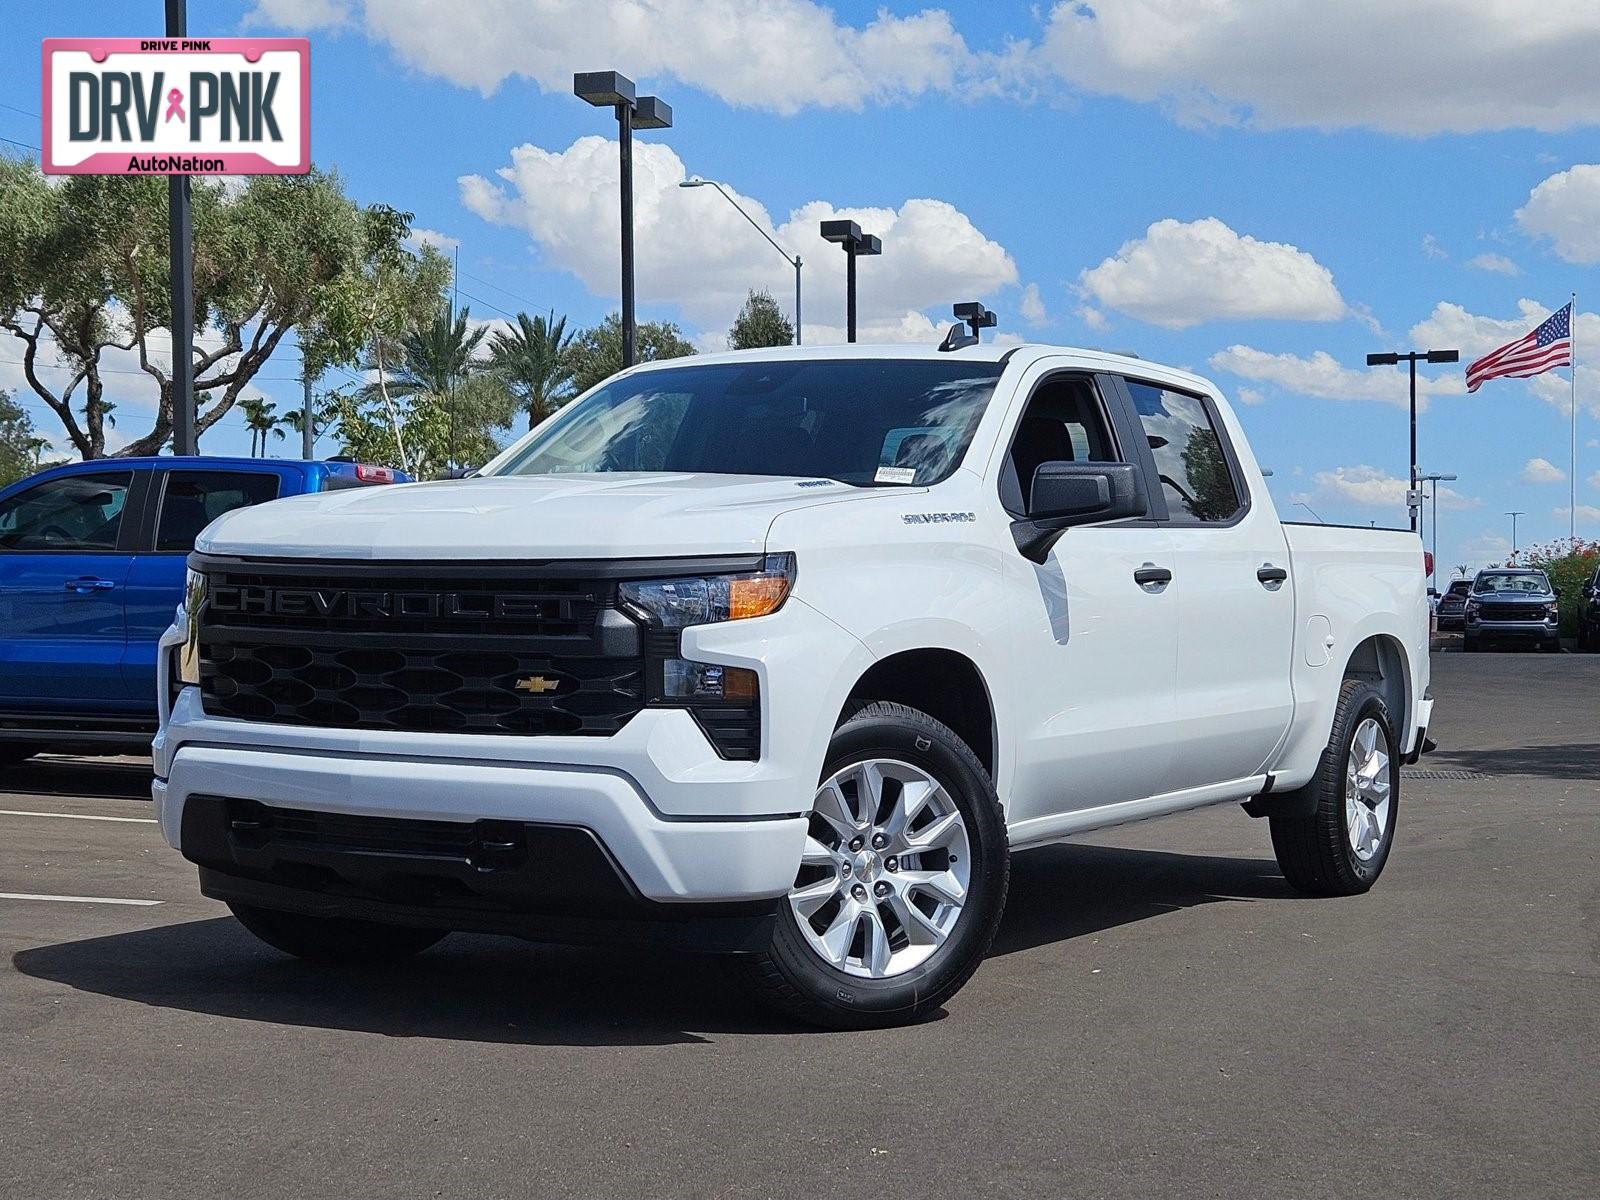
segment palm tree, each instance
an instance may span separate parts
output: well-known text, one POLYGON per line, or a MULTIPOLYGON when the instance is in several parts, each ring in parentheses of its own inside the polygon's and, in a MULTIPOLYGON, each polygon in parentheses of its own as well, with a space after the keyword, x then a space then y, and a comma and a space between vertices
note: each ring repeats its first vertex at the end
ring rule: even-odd
POLYGON ((286 419, 275 414, 276 404, 261 397, 246 397, 239 402, 239 406, 245 413, 247 426, 252 432, 251 457, 264 456, 269 433, 281 441, 286 437, 282 427, 286 419))
MULTIPOLYGON (((446 466, 453 465, 457 450, 456 421, 458 405, 474 413, 481 406, 479 391, 473 385, 475 368, 481 365, 476 356, 487 331, 486 327, 469 329, 470 313, 467 308, 454 315, 443 306, 431 322, 382 349, 389 373, 385 381, 370 383, 362 389, 363 400, 381 399, 388 410, 402 464, 423 477, 443 459, 446 466), (427 445, 408 446, 409 436, 402 440, 407 425, 415 420, 442 421, 449 427, 445 437, 422 440, 441 444, 431 454, 427 445), (393 400, 408 400, 403 419, 393 400)), ((462 439, 470 437, 470 429, 462 428, 462 439)))
POLYGON ((572 371, 564 364, 562 352, 572 337, 565 330, 565 315, 557 320, 552 310, 548 317, 519 313, 513 330, 496 332, 492 338, 491 359, 493 367, 502 377, 527 415, 530 429, 571 397, 572 371))

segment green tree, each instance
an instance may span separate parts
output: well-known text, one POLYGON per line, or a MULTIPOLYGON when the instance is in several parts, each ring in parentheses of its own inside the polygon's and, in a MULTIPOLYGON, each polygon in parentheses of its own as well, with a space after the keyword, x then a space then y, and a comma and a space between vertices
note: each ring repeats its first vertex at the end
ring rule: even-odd
POLYGON ((1600 564, 1600 541, 1571 538, 1536 545, 1522 549, 1505 565, 1543 570, 1548 577, 1557 594, 1561 616, 1561 632, 1568 637, 1578 633, 1578 614, 1582 588, 1600 564))
POLYGON ((1219 441, 1210 429, 1195 428, 1188 434, 1182 454, 1187 480, 1194 494, 1188 498, 1190 510, 1197 519, 1208 521, 1224 520, 1235 512, 1239 503, 1229 467, 1223 456, 1219 441))
POLYGON ((777 303, 770 293, 764 290, 750 290, 745 303, 729 331, 728 348, 736 350, 792 345, 794 341, 794 327, 784 316, 777 303))
POLYGON ((565 332, 566 317, 557 319, 552 311, 548 317, 519 313, 512 330, 495 332, 492 338, 492 363, 526 414, 530 430, 572 397, 572 374, 563 354, 573 337, 565 332))
POLYGON ((285 438, 284 428, 285 418, 276 414, 276 403, 261 397, 243 397, 238 406, 245 415, 246 423, 251 433, 251 457, 264 456, 269 434, 281 441, 285 438))
MULTIPOLYGON (((574 336, 562 354, 563 365, 570 372, 574 394, 586 391, 622 369, 622 343, 620 314, 612 313, 599 325, 583 330, 574 336)), ((641 363, 691 355, 697 352, 674 323, 667 322, 649 322, 636 326, 636 361, 641 363)))
POLYGON ((375 351, 385 353, 389 378, 366 385, 352 394, 338 393, 333 410, 346 453, 363 460, 398 466, 422 478, 436 476, 459 464, 479 466, 500 449, 494 432, 509 429, 519 405, 497 373, 487 370, 476 355, 487 331, 471 328, 467 310, 453 317, 441 306, 430 323, 375 351))
MULTIPOLYGON (((85 459, 103 456, 111 402, 101 365, 107 349, 130 350, 159 395, 152 427, 117 453, 155 454, 171 438, 173 401, 170 373, 167 186, 159 177, 70 176, 47 184, 36 165, 18 160, 0 160, 0 326, 22 339, 26 382, 60 420, 74 449, 85 459), (69 371, 65 382, 55 387, 42 377, 52 343, 69 371)), ((306 325, 341 326, 330 316, 375 259, 400 256, 409 221, 386 219, 391 210, 362 210, 345 196, 337 176, 315 171, 305 176, 260 176, 231 198, 217 185, 197 180, 193 195, 197 429, 202 434, 228 413, 289 331, 306 325)), ((324 343, 330 361, 353 361, 354 353, 335 339, 324 343)))
POLYGON ((48 445, 48 440, 36 436, 30 415, 6 390, 0 389, 0 488, 41 469, 40 455, 48 445))

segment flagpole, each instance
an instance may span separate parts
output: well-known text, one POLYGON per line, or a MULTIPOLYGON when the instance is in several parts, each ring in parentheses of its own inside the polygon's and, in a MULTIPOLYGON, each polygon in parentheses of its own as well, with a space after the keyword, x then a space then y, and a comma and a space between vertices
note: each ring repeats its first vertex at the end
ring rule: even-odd
POLYGON ((1575 290, 1571 295, 1571 321, 1569 330, 1571 351, 1570 360, 1571 393, 1570 432, 1570 460, 1569 539, 1576 541, 1577 481, 1578 470, 1576 461, 1578 400, 1577 393, 1577 375, 1578 365, 1576 336, 1578 319, 1578 310, 1575 290))

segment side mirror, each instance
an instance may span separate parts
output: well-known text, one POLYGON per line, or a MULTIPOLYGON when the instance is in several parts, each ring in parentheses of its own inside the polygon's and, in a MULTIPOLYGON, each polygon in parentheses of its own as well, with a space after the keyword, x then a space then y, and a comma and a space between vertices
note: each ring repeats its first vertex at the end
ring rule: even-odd
POLYGON ((1132 464, 1054 461, 1040 464, 1034 474, 1027 518, 1013 523, 1013 534, 1020 551, 1031 560, 1042 563, 1055 539, 1070 526, 1143 516, 1147 510, 1141 472, 1132 464))

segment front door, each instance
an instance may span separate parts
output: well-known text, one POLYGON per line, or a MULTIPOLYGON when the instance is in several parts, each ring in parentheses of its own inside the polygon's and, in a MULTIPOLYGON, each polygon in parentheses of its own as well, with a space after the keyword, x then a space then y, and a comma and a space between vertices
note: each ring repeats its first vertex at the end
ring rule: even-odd
POLYGON ((126 549, 134 520, 123 521, 135 478, 129 470, 58 475, 16 492, 0 504, 0 703, 10 707, 88 711, 125 709, 130 701, 121 670, 125 641, 125 591, 133 556, 126 549))
MULTIPOLYGON (((1043 565, 1009 554, 1006 562, 1018 728, 1015 769, 1007 816, 1011 825, 1160 794, 1168 777, 1173 733, 1178 625, 1177 598, 1158 575, 1171 565, 1172 534, 1151 521, 1132 521, 1068 529, 1058 538, 1043 565)), ((1100 385, 1089 375, 1040 371, 1001 471, 1001 502, 1014 517, 1025 512, 1034 470, 1045 461, 1122 462, 1100 385)))

